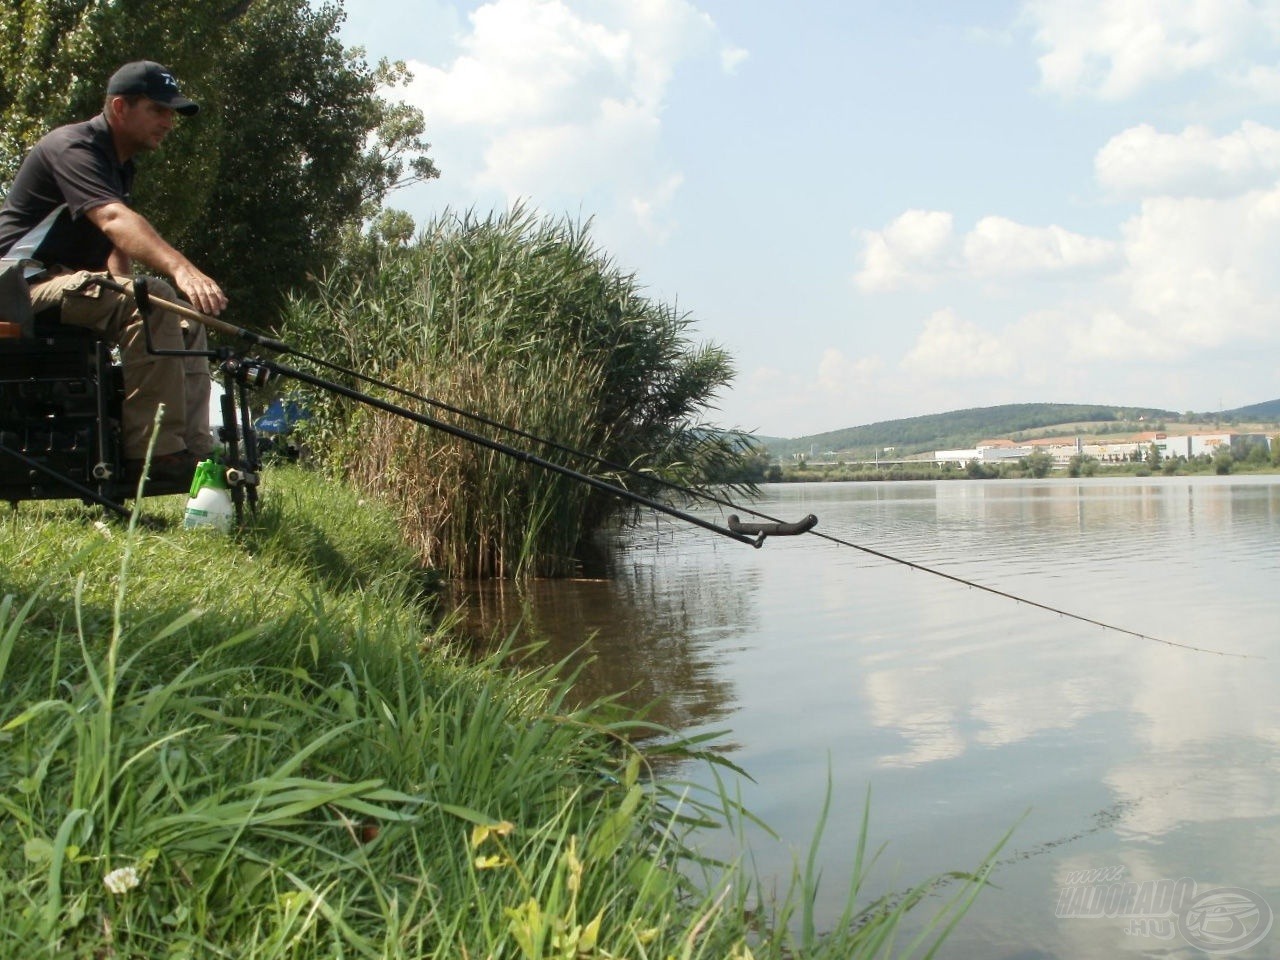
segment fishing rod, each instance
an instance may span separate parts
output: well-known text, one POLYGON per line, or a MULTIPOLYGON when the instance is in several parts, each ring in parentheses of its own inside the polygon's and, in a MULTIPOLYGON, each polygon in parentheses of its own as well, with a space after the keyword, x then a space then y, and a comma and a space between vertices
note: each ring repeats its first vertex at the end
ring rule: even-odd
POLYGON ((769 534, 794 535, 808 533, 834 544, 856 550, 883 560, 1071 619, 1125 635, 1197 652, 1252 659, 1246 655, 1218 651, 1156 637, 1040 602, 943 571, 817 530, 817 518, 811 514, 799 522, 790 523, 707 490, 691 487, 531 433, 519 428, 431 397, 310 355, 272 340, 273 350, 277 344, 290 354, 323 367, 467 419, 550 448, 622 474, 630 475, 687 497, 745 513, 765 523, 743 523, 736 514, 727 515, 727 527, 731 531, 759 536, 756 546, 769 534))
POLYGON ((819 519, 812 514, 791 523, 713 493, 684 485, 551 440, 308 354, 285 343, 204 314, 185 305, 149 295, 142 277, 130 283, 139 305, 152 303, 252 344, 292 356, 485 425, 680 493, 687 497, 743 512, 763 522, 743 522, 737 514, 729 514, 723 527, 705 519, 538 456, 427 415, 271 361, 255 360, 248 362, 291 379, 324 389, 567 477, 718 534, 759 548, 768 536, 793 536, 807 533, 837 545, 1002 598, 1120 634, 1194 652, 1245 659, 1257 659, 1250 655, 1221 651, 1157 637, 1022 596, 814 529, 819 519))
MULTIPOLYGON (((241 388, 242 408, 244 386, 264 386, 270 376, 277 375, 316 387, 439 431, 504 455, 580 482, 595 489, 632 502, 758 549, 769 536, 791 536, 806 532, 818 523, 816 516, 810 515, 794 523, 776 521, 727 527, 518 448, 464 429, 456 425, 270 360, 228 356, 220 358, 222 371, 241 388)), ((144 318, 158 307, 204 324, 212 329, 278 352, 293 353, 287 344, 202 313, 184 304, 151 295, 144 277, 123 283, 102 279, 96 281, 111 289, 132 294, 144 318)), ((190 351, 153 351, 163 355, 186 354, 190 351)), ((201 355, 218 355, 216 350, 201 355)))

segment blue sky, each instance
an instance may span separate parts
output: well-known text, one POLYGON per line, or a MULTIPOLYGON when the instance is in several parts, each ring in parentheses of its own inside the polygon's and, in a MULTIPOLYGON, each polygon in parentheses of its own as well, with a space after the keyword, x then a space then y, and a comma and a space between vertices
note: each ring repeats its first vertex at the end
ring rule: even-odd
POLYGON ((1280 398, 1280 0, 923 0, 766 3, 755 0, 347 0, 343 41, 409 64, 415 81, 393 94, 422 108, 442 179, 397 193, 389 201, 423 221, 445 208, 501 209, 519 199, 549 214, 592 219, 595 240, 654 295, 691 313, 695 338, 723 345, 736 360, 736 383, 719 398, 715 422, 771 435, 796 436, 895 418, 1010 402, 1112 403, 1207 411, 1280 398))

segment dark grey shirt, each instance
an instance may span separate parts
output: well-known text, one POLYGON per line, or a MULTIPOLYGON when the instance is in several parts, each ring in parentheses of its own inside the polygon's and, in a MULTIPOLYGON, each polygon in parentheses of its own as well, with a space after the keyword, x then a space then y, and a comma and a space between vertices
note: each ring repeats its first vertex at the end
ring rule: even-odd
POLYGON ((44 136, 24 159, 0 211, 0 258, 6 255, 45 223, 48 229, 29 256, 48 266, 58 265, 74 269, 105 270, 112 243, 84 214, 111 201, 129 204, 135 171, 133 161, 119 162, 105 117, 100 115, 90 120, 59 127, 44 136), (62 205, 66 205, 51 223, 46 224, 47 218, 62 205))

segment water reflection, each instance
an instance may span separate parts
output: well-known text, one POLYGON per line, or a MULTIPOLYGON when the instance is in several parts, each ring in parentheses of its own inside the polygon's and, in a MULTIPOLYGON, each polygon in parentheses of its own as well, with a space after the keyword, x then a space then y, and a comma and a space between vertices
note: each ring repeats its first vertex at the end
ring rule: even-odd
MULTIPOLYGON (((822 916, 835 917, 844 901, 839 879, 855 848, 865 787, 873 786, 872 843, 886 842, 885 875, 873 877, 867 893, 891 892, 943 871, 974 866, 998 836, 1018 822, 996 882, 941 956, 1082 958, 1106 955, 1196 955, 1188 945, 1128 933, 1114 922, 1058 917, 1054 908, 1067 871, 1116 865, 1138 880, 1179 877, 1255 890, 1280 911, 1280 682, 1275 577, 1280 565, 1280 477, 802 485, 771 487, 761 509, 778 516, 819 514, 821 531, 1011 593, 1157 637, 1245 656, 1213 656, 1103 630, 810 538, 771 541, 758 552, 664 524, 624 542, 609 582, 536 584, 523 594, 492 585, 468 600, 478 625, 504 630, 520 619, 528 636, 548 639, 550 656, 562 657, 589 632, 595 661, 583 676, 587 696, 624 690, 633 704, 660 700, 659 721, 692 732, 725 725, 733 731, 734 760, 754 776, 742 796, 785 839, 780 845, 750 833, 753 858, 764 875, 789 876, 793 851, 807 845, 830 774, 836 803, 826 832, 822 916)), ((1276 941, 1237 956, 1277 956, 1276 941)))
POLYGON ((734 707, 733 684, 719 668, 732 655, 747 631, 758 576, 741 576, 726 562, 671 554, 650 538, 615 544, 609 580, 545 580, 522 584, 487 582, 458 585, 455 596, 467 633, 490 646, 513 635, 517 646, 542 645, 536 657, 540 663, 567 661, 570 668, 579 671, 574 693, 581 703, 610 695, 661 725, 680 731, 720 722, 734 707))

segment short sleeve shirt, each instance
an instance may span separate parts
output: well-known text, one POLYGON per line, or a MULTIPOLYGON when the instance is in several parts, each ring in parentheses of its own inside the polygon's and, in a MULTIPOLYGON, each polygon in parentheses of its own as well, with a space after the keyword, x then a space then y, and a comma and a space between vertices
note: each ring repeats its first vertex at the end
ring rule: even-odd
POLYGON ((56 128, 41 139, 23 161, 0 211, 0 258, 43 224, 50 215, 63 206, 31 256, 46 266, 57 265, 74 269, 104 270, 113 244, 84 214, 111 201, 130 204, 135 169, 132 161, 119 162, 105 116, 99 115, 93 119, 56 128))

